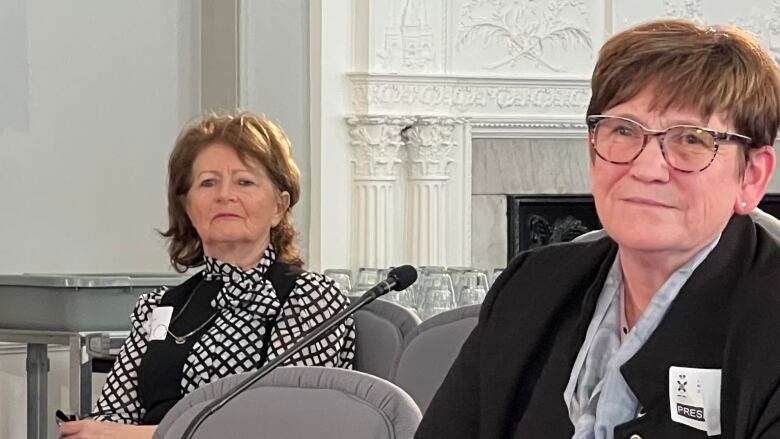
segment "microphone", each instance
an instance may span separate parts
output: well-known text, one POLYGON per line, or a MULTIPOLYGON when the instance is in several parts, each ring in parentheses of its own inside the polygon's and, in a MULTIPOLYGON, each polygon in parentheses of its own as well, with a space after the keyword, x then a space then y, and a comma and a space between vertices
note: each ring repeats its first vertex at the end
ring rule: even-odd
POLYGON ((381 296, 392 290, 397 291, 404 290, 413 284, 417 278, 417 271, 410 265, 404 265, 391 270, 386 279, 369 289, 356 301, 307 333, 290 348, 277 357, 268 362, 223 396, 214 400, 210 403, 194 417, 183 434, 182 439, 191 439, 199 427, 206 419, 225 405, 272 371, 280 366, 293 355, 312 343, 318 340, 361 308, 381 296))
POLYGON ((405 265, 393 269, 389 272, 387 278, 365 292, 361 297, 358 302, 361 302, 366 296, 370 296, 369 302, 391 291, 400 291, 405 289, 412 285, 417 280, 417 271, 410 265, 405 265))

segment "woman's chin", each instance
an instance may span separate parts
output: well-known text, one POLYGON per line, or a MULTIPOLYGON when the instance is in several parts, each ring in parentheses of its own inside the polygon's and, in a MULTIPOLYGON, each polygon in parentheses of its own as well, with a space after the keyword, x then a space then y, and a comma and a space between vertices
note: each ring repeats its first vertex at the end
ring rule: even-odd
POLYGON ((668 228, 648 228, 641 230, 632 227, 630 230, 620 230, 610 231, 609 235, 621 247, 625 249, 633 249, 643 251, 662 251, 677 248, 684 242, 684 238, 671 232, 668 228))
POLYGON ((217 244, 226 245, 244 243, 251 241, 248 237, 246 233, 241 231, 235 231, 225 230, 218 233, 214 233, 209 237, 209 241, 217 244))

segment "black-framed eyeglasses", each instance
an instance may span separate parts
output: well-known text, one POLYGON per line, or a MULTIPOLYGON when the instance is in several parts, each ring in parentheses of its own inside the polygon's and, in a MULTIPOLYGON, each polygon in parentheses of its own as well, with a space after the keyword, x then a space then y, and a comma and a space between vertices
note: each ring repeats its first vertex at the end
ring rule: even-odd
POLYGON ((651 130, 637 122, 623 117, 603 115, 592 115, 587 118, 587 124, 591 133, 591 146, 598 157, 608 162, 616 164, 630 164, 642 153, 650 136, 658 136, 663 157, 670 166, 679 171, 689 173, 700 172, 709 167, 713 161, 722 142, 735 142, 752 147, 752 139, 743 135, 717 131, 692 125, 676 125, 663 130, 651 130))

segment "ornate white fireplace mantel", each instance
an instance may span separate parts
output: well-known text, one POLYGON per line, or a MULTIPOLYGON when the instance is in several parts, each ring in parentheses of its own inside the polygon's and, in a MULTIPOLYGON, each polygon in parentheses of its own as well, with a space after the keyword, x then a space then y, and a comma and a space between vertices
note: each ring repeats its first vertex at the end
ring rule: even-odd
POLYGON ((611 0, 327 0, 312 1, 312 124, 322 130, 313 130, 312 147, 321 147, 321 154, 313 159, 315 177, 311 183, 327 194, 343 191, 343 196, 334 197, 339 205, 313 210, 312 257, 315 268, 377 266, 411 263, 425 265, 469 265, 471 245, 471 138, 573 139, 585 136, 584 116, 590 95, 589 80, 599 46, 614 32, 638 23, 670 16, 746 27, 765 41, 770 51, 776 53, 770 18, 780 14, 780 0, 745 0, 736 13, 726 0, 648 0, 640 3, 611 0), (333 236, 350 236, 348 256, 335 249, 333 236), (328 178, 334 170, 351 175, 350 181, 328 178), (349 221, 343 221, 343 212, 350 212, 349 221), (336 163, 327 158, 350 158, 336 163), (344 47, 351 48, 348 58, 344 57, 344 47), (333 124, 340 120, 341 132, 333 124))
POLYGON ((539 137, 561 138, 582 137, 585 130, 583 115, 590 96, 588 77, 594 55, 593 40, 599 41, 603 4, 590 5, 584 1, 517 2, 458 0, 371 0, 357 5, 353 10, 352 40, 356 51, 352 72, 345 72, 350 114, 346 118, 352 146, 352 244, 351 267, 372 266, 404 262, 422 265, 469 265, 471 256, 471 137, 539 137), (402 164, 383 176, 380 184, 374 176, 368 189, 363 163, 367 153, 386 163, 388 151, 393 151, 394 164, 402 164), (375 146, 367 147, 368 125, 374 134, 369 136, 375 146), (561 29, 557 34, 544 28, 545 24, 561 29), (557 59, 567 48, 575 51, 557 59), (536 25, 537 32, 525 26, 536 25), (400 127, 402 118, 409 125, 400 127))
POLYGON ((582 137, 585 127, 583 116, 590 96, 589 79, 552 79, 546 78, 526 79, 416 75, 359 74, 349 74, 351 103, 353 111, 358 114, 408 114, 411 108, 416 114, 465 116, 479 137, 546 138, 561 138, 582 137))

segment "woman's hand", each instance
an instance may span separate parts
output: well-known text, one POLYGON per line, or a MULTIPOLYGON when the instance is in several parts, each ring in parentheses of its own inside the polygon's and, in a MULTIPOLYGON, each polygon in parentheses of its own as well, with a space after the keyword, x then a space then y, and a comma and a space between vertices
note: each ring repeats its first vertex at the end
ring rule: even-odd
POLYGON ((111 422, 105 422, 90 420, 81 420, 77 421, 67 422, 60 425, 60 438, 67 439, 151 439, 157 426, 148 426, 128 425, 111 422))

